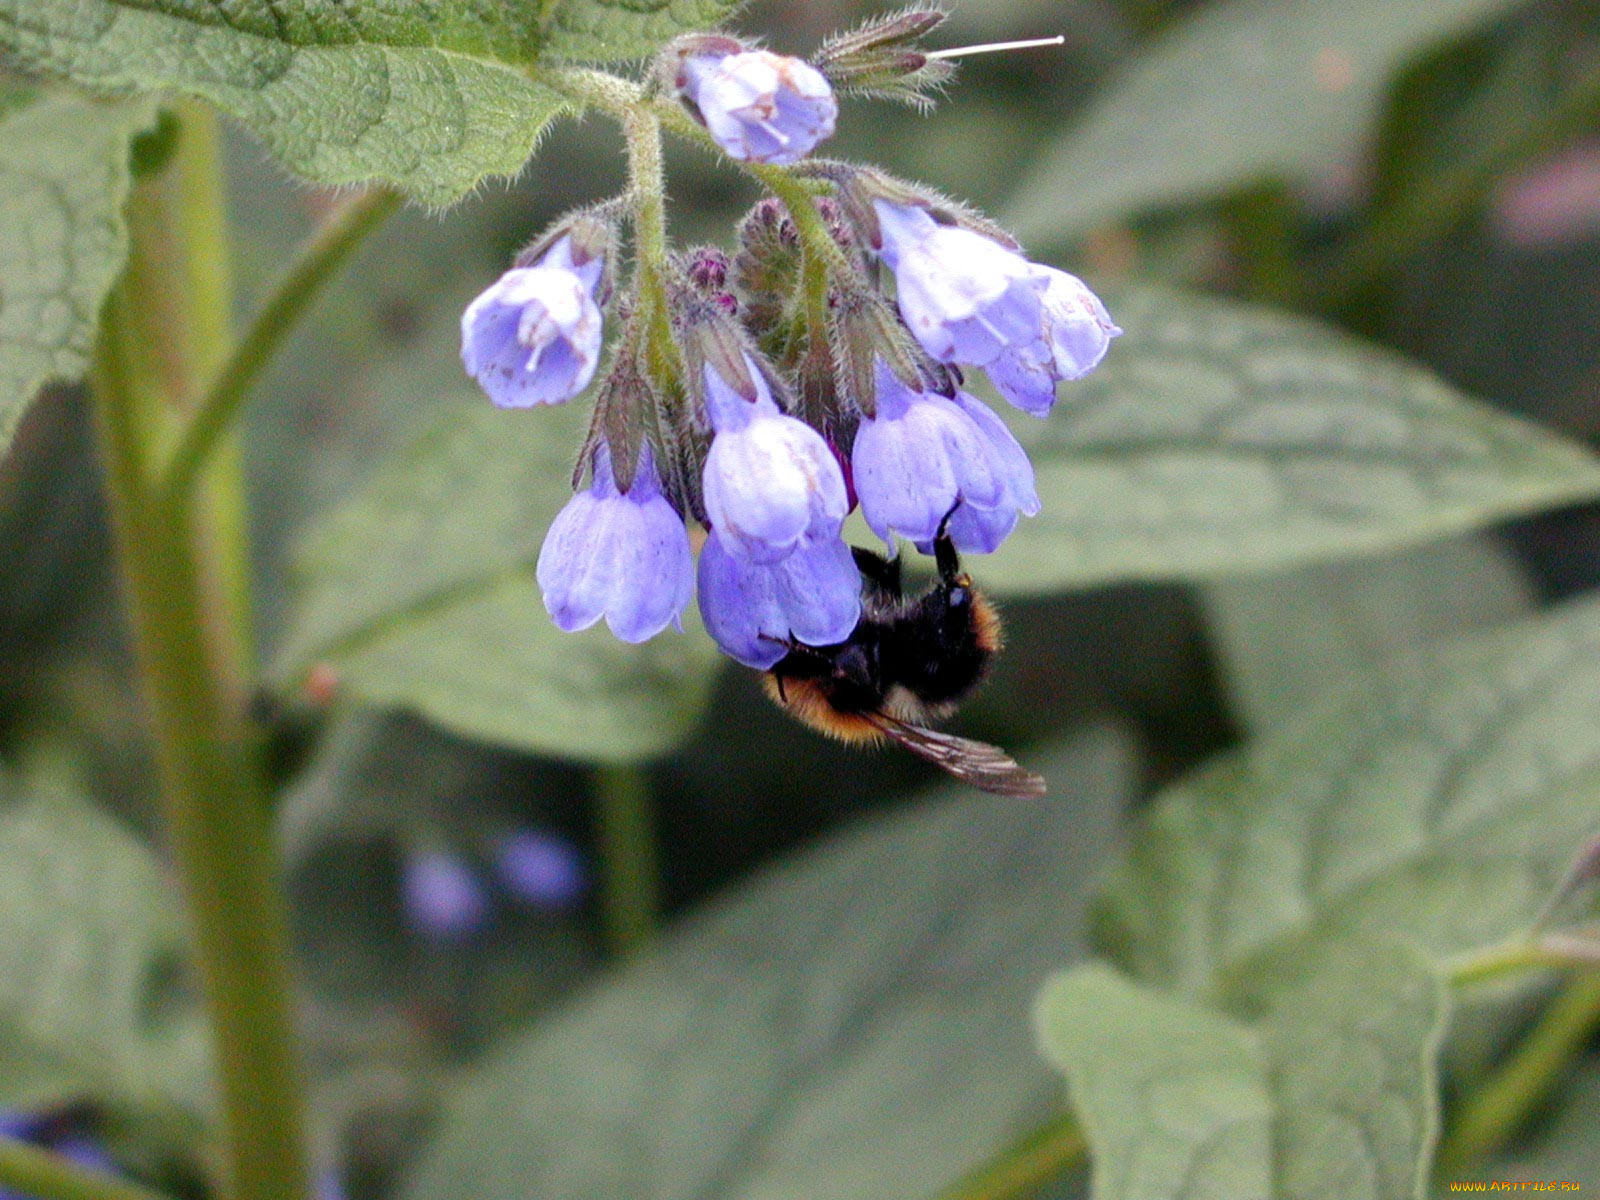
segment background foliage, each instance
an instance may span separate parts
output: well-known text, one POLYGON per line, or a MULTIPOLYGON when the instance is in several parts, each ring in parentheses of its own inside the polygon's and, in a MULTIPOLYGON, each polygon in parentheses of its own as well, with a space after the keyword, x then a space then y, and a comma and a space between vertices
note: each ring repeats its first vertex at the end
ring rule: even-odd
MULTIPOLYGON (((202 1033, 152 807, 153 778, 116 597, 83 390, 101 304, 130 257, 129 192, 162 177, 184 94, 225 112, 231 275, 245 316, 343 184, 384 182, 414 202, 362 248, 264 379, 243 430, 256 624, 304 1000, 317 1154, 354 1197, 881 1197, 886 1195, 1409 1198, 1457 1177, 1595 1180, 1600 1083, 1588 1044, 1600 1007, 1592 973, 1533 969, 1544 932, 1593 920, 1590 894, 1558 891, 1600 816, 1600 630, 1595 324, 1600 317, 1600 19, 1581 3, 1278 0, 966 0, 939 35, 943 45, 1065 31, 1064 49, 972 60, 934 116, 848 102, 830 154, 872 160, 987 207, 1045 257, 1090 279, 1128 333, 1046 423, 1014 422, 1037 467, 1044 512, 974 573, 1005 605, 1011 649, 957 728, 1004 744, 1051 780, 1043 803, 964 796, 903 757, 852 754, 787 723, 694 627, 638 649, 550 627, 531 574, 543 532, 564 498, 583 411, 492 411, 455 362, 459 311, 556 212, 621 187, 620 141, 597 114, 577 119, 541 72, 569 62, 624 63, 726 11, 713 0, 443 6, 0 0, 0 760, 0 1106, 71 1106, 131 1174, 194 1195, 206 1168, 191 1151, 214 1119, 202 1033), (650 953, 627 963, 604 868, 616 856, 617 799, 649 792, 667 930, 650 953), (530 908, 488 882, 505 836, 532 827, 573 840, 591 864, 588 900, 530 908), (465 937, 431 937, 402 903, 407 864, 446 848, 482 880, 492 912, 465 937)), ((670 157, 675 236, 720 240, 755 191, 697 150, 670 157)), ((874 7, 765 0, 739 20, 794 53, 874 7)))

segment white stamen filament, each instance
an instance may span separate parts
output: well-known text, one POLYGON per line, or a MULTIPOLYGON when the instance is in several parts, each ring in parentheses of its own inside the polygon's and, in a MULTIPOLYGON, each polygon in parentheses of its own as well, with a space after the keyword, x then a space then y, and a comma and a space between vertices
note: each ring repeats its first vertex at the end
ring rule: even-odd
POLYGON ((992 43, 946 49, 927 53, 926 58, 931 59, 951 58, 975 54, 1014 50, 1048 46, 1058 46, 1064 44, 1065 38, 1063 34, 1053 37, 992 43))

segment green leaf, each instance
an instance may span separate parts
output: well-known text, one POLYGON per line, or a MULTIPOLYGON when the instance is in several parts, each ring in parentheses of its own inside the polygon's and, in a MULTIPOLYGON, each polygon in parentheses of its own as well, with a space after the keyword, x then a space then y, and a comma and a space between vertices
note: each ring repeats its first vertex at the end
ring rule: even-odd
POLYGON ((1065 1073, 1093 1153, 1095 1200, 1267 1200, 1391 1200, 1422 1196, 1437 1126, 1435 1061, 1447 1011, 1444 983, 1421 956, 1398 943, 1347 943, 1293 977, 1283 976, 1246 1019, 1142 987, 1101 964, 1080 967, 1051 981, 1041 997, 1035 1014, 1046 1056, 1065 1073))
POLYGON ((1242 571, 1275 569, 1408 544, 1600 494, 1600 463, 1585 450, 1467 399, 1418 367, 1318 324, 1262 309, 1156 289, 1139 289, 1110 297, 1110 312, 1128 332, 1114 343, 1104 365, 1086 380, 1067 385, 1049 421, 1012 423, 1035 465, 1043 512, 1023 522, 981 575, 991 588, 1038 591, 1124 580, 1213 579, 1242 571))
POLYGON ((1410 57, 1443 38, 1464 33, 1513 6, 1508 0, 1435 0, 1431 3, 1395 4, 1388 0, 1238 0, 1206 6, 1149 49, 1100 93, 1078 126, 1044 151, 1015 194, 1006 219, 1026 241, 1057 242, 1107 220, 1165 206, 1216 197, 1268 179, 1304 182, 1351 158, 1377 118, 1381 97, 1391 77, 1410 57))
POLYGON ((0 1108, 37 1109, 85 1098, 135 1109, 204 1119, 210 1108, 206 1037, 198 1012, 180 986, 188 950, 174 899, 149 851, 111 818, 83 802, 54 795, 21 799, 0 779, 0 1005, 0 1108))
POLYGON ((154 122, 154 109, 146 104, 94 103, 70 97, 35 93, 0 111, 0 144, 6 148, 0 163, 0 454, 7 448, 22 413, 45 382, 78 380, 87 370, 101 303, 125 262, 128 242, 122 211, 130 184, 129 144, 136 135, 154 122))
POLYGON ((465 1082, 401 1195, 406 1200, 614 1200, 618 1197, 660 1200, 861 1200, 930 1195, 1045 1118, 1053 1108, 1054 1081, 1032 1047, 1024 1014, 1043 973, 1081 943, 1084 888, 1111 837, 1130 782, 1130 761, 1121 738, 1093 732, 1042 763, 1054 793, 1047 799, 998 802, 963 789, 943 788, 935 801, 869 824, 762 874, 664 939, 652 954, 565 1012, 498 1050, 465 1082))
MULTIPOLYGON (((503 22, 434 24, 411 5, 352 6, 321 0, 289 7, 256 1, 220 7, 176 0, 135 8, 105 0, 0 0, 0 49, 8 49, 26 66, 97 91, 176 90, 203 97, 245 122, 287 168, 312 181, 333 186, 375 180, 391 183, 426 204, 447 205, 490 175, 511 175, 522 168, 541 129, 564 107, 562 99, 510 62, 483 56, 490 52, 511 56, 532 34, 503 22)), ((530 5, 484 6, 480 11, 528 15, 530 5)))
POLYGON ((1481 533, 1378 557, 1315 565, 1291 572, 1216 581, 1200 591, 1213 647, 1241 725, 1256 734, 1297 718, 1327 694, 1365 679, 1399 682, 1414 652, 1452 636, 1482 631, 1528 615, 1533 609, 1532 588, 1504 543, 1481 533))
POLYGON ((1035 1018, 1047 1058, 1067 1075, 1072 1101, 1092 1150, 1095 1200, 1266 1200, 1271 1194, 1271 1104, 1262 1049, 1249 1030, 1218 1012, 1140 987, 1104 965, 1090 964, 1052 979, 1041 996, 1035 1018))
POLYGON ((515 412, 495 409, 463 379, 441 398, 446 411, 431 431, 386 462, 361 491, 310 530, 297 559, 298 601, 289 639, 278 659, 280 677, 293 679, 319 663, 333 667, 343 688, 367 701, 411 709, 463 733, 563 757, 619 762, 660 754, 688 734, 703 708, 721 656, 691 619, 684 634, 669 630, 641 647, 621 644, 602 625, 577 635, 556 630, 545 611, 533 570, 545 530, 570 495, 571 457, 582 437, 585 405, 515 412))
POLYGON ((740 7, 745 0, 558 0, 541 6, 547 13, 545 52, 552 56, 582 61, 611 62, 651 56, 659 51, 664 43, 680 33, 713 29, 740 7))
POLYGON ((1409 668, 1366 683, 1167 789, 1144 819, 1100 909, 1099 942, 1134 977, 1193 995, 1224 995, 1250 984, 1275 951, 1367 933, 1404 937, 1443 962, 1484 950, 1524 932, 1564 874, 1576 849, 1600 824, 1600 604, 1590 602, 1409 660, 1409 668))

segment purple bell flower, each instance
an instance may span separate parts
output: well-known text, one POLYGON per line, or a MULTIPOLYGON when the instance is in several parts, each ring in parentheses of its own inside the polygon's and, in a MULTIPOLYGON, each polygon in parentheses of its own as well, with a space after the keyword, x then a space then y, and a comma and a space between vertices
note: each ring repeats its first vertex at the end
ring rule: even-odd
POLYGON ((404 908, 413 927, 428 937, 443 941, 457 940, 466 937, 481 927, 488 915, 489 905, 482 885, 472 870, 458 855, 442 850, 432 849, 422 851, 407 859, 403 870, 402 888, 404 908))
POLYGON ((762 564, 727 551, 715 537, 706 542, 699 561, 699 604, 706 629, 726 655, 761 671, 770 667, 786 654, 789 640, 819 646, 839 643, 850 635, 860 617, 860 576, 849 547, 838 538, 797 549, 778 563, 762 564))
POLYGON ((533 266, 512 268, 474 300, 462 315, 462 361, 469 375, 476 379, 497 406, 513 408, 562 403, 578 395, 590 383, 599 360, 602 337, 602 315, 592 295, 603 270, 599 258, 575 266, 572 258, 570 237, 562 237, 533 266))
POLYGON ((591 487, 574 495, 553 521, 539 554, 536 570, 546 609, 558 627, 571 633, 594 625, 603 616, 614 635, 628 644, 645 641, 673 623, 681 630, 680 619, 693 591, 693 559, 683 519, 663 494, 649 446, 644 446, 630 491, 621 494, 615 482, 609 449, 603 442, 594 454, 591 487))
POLYGON ((543 908, 560 909, 571 907, 581 899, 587 886, 586 872, 581 854, 571 842, 556 835, 533 829, 523 829, 505 838, 498 847, 495 863, 499 878, 508 890, 524 901, 543 908))
POLYGON ((704 370, 706 410, 714 433, 702 476, 704 503, 713 538, 738 555, 768 565, 783 559, 798 548, 835 540, 850 506, 841 467, 821 435, 804 423, 780 412, 760 371, 747 354, 745 359, 756 394, 753 401, 740 396, 709 363, 704 370))
POLYGON ((726 54, 692 53, 684 58, 678 74, 678 90, 695 106, 716 143, 735 160, 784 165, 795 163, 834 132, 838 104, 824 75, 802 60, 761 50, 726 54))
POLYGON ((882 242, 879 254, 895 273, 898 305, 906 324, 927 352, 938 361, 986 366, 1009 348, 1029 345, 1041 339, 1043 279, 1036 277, 1028 260, 995 241, 967 229, 939 224, 922 208, 879 200, 874 201, 882 242))
POLYGON ((1054 268, 1033 263, 1031 268, 1034 278, 1043 282, 1041 336, 1032 343, 1009 347, 985 367, 993 384, 1010 403, 1034 416, 1045 417, 1055 401, 1055 383, 1079 379, 1097 367, 1107 352, 1111 339, 1121 333, 1098 298, 1079 278, 1054 268))
POLYGON ((948 514, 950 537, 959 550, 991 553, 1010 532, 1021 512, 1031 515, 1039 510, 1032 468, 1024 451, 997 416, 977 399, 961 391, 954 399, 906 387, 880 359, 876 367, 877 391, 876 416, 861 420, 852 451, 854 482, 865 520, 894 552, 896 535, 929 547, 948 514))

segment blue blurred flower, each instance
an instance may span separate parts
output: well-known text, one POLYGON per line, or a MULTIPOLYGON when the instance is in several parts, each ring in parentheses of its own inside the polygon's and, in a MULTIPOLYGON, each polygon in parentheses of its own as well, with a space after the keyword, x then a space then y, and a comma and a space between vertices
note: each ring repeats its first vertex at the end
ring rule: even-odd
POLYGON ((985 369, 999 392, 1015 406, 1038 417, 1046 416, 1055 401, 1055 383, 1079 379, 1097 367, 1107 352, 1111 339, 1121 333, 1098 298, 1079 278, 1054 268, 1033 263, 1032 276, 1042 283, 1042 336, 1033 342, 1006 347, 985 369))
POLYGON ((986 405, 962 391, 953 399, 908 388, 880 360, 877 366, 876 416, 861 420, 852 454, 854 483, 867 524, 894 550, 896 535, 903 536, 928 551, 943 519, 951 517, 947 532, 960 550, 983 553, 994 551, 1016 524, 1019 514, 1033 515, 1040 509, 1030 461, 1005 425, 986 405))
MULTIPOLYGON (((117 1163, 98 1139, 81 1130, 82 1117, 65 1110, 46 1115, 0 1109, 0 1136, 26 1142, 59 1155, 78 1166, 111 1174, 118 1173, 117 1163)), ((0 1187, 0 1200, 31 1200, 31 1196, 0 1187)))
POLYGON ((524 829, 508 836, 500 844, 494 858, 499 877, 508 890, 523 900, 540 907, 567 908, 580 901, 587 887, 586 871, 581 853, 570 841, 557 835, 534 829, 524 829))
POLYGON ((699 560, 699 606, 708 632, 726 654, 749 666, 765 670, 783 657, 791 640, 819 646, 842 642, 854 629, 860 615, 860 577, 850 548, 839 538, 798 548, 777 563, 760 563, 727 551, 714 537, 706 542, 699 560))
POLYGON ((753 400, 743 397, 708 363, 704 369, 706 412, 714 433, 703 471, 703 497, 713 539, 742 557, 771 565, 798 548, 836 540, 849 506, 841 467, 821 435, 807 424, 781 413, 760 370, 748 355, 744 357, 756 391, 753 400))
POLYGON ((561 238, 533 265, 512 268, 474 300, 462 315, 462 362, 496 405, 513 408, 566 402, 582 392, 592 378, 599 359, 602 337, 602 316, 593 294, 604 269, 600 258, 574 264, 570 236, 561 238))
POLYGON ((785 165, 796 162, 834 132, 838 104, 825 77, 802 60, 761 50, 732 53, 695 52, 684 56, 678 75, 679 91, 695 106, 714 140, 735 160, 785 165))
POLYGON ((1027 259, 993 240, 967 229, 939 224, 924 208, 877 199, 873 201, 881 237, 880 257, 894 270, 898 305, 907 326, 929 354, 939 361, 986 366, 1009 347, 1029 345, 1041 339, 1043 280, 1036 278, 1027 259))
POLYGON ((405 911, 413 927, 427 937, 442 941, 455 941, 470 935, 483 925, 489 915, 489 904, 483 885, 473 870, 458 854, 442 849, 430 848, 411 854, 404 865, 402 886, 405 911))
POLYGON ((592 486, 574 495, 550 525, 535 568, 547 610, 558 627, 569 632, 588 628, 603 616, 612 632, 624 642, 639 643, 678 622, 693 591, 693 561, 685 521, 663 494, 649 446, 643 446, 631 488, 623 494, 616 485, 609 447, 603 441, 594 452, 592 486))

